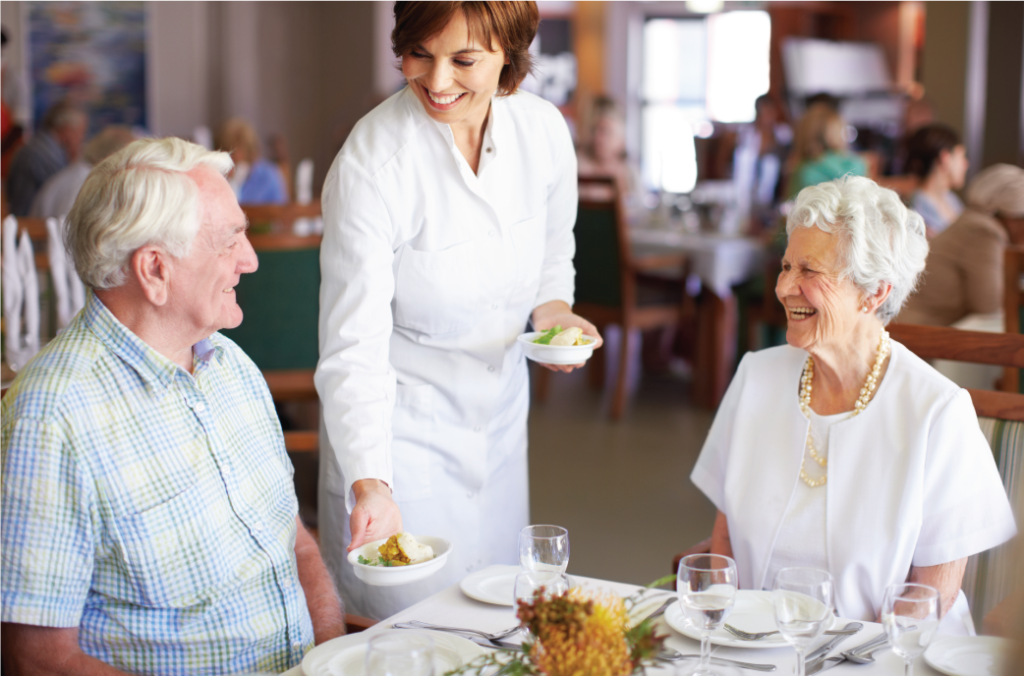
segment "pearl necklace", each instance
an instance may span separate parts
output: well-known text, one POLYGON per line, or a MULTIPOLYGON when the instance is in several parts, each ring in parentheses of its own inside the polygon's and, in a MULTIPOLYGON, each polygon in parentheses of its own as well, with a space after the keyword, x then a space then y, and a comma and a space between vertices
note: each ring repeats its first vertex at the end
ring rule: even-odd
MULTIPOLYGON (((888 332, 883 328, 881 334, 873 367, 867 376, 850 417, 855 417, 865 409, 877 387, 882 366, 891 349, 891 345, 888 332)), ((801 378, 801 384, 799 396, 799 406, 806 418, 810 420, 810 410, 812 383, 814 372, 814 363, 813 358, 809 356, 805 365, 801 378)), ((809 427, 806 442, 806 447, 812 458, 823 468, 827 468, 827 458, 820 456, 813 442, 812 431, 809 427)), ((802 458, 800 472, 800 477, 809 487, 813 488, 825 485, 828 475, 823 476, 818 479, 812 479, 805 470, 804 463, 806 458, 802 458)))

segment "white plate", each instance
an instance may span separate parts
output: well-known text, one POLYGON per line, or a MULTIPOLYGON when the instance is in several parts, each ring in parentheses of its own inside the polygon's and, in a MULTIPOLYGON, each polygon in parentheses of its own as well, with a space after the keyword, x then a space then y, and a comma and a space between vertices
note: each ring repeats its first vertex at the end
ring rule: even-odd
POLYGON ((1007 672, 1005 668, 1013 648, 1013 642, 1002 638, 984 636, 943 637, 932 644, 924 654, 925 661, 936 670, 949 676, 1001 676, 1007 672))
MULTIPOLYGON (((772 599, 772 592, 760 590, 739 590, 732 610, 727 617, 726 622, 735 628, 752 633, 777 630, 772 599)), ((779 633, 754 641, 745 641, 737 638, 728 632, 723 627, 710 633, 710 642, 715 645, 742 648, 769 648, 792 647, 779 633)), ((686 636, 699 641, 701 637, 700 632, 689 623, 680 605, 676 603, 669 607, 665 614, 665 619, 671 628, 686 636)), ((825 629, 831 629, 837 619, 833 616, 825 629)))
POLYGON ((355 575, 366 584, 373 586, 397 586, 421 580, 432 575, 445 565, 448 556, 452 549, 452 543, 442 538, 427 536, 414 536, 417 541, 432 547, 436 557, 426 562, 412 565, 387 567, 383 566, 371 566, 358 563, 359 556, 369 559, 375 559, 379 557, 378 547, 386 542, 386 538, 369 543, 349 553, 347 559, 354 569, 355 575))
MULTIPOLYGON (((381 632, 361 632, 333 639, 314 648, 306 654, 301 663, 304 676, 365 676, 365 655, 369 639, 381 632)), ((440 632, 429 632, 430 637, 434 640, 435 660, 435 674, 442 674, 460 667, 486 652, 483 648, 461 637, 440 632)))
POLYGON ((518 340, 527 358, 542 363, 561 365, 571 365, 583 363, 590 358, 593 353, 596 338, 591 336, 583 335, 584 345, 568 346, 555 346, 533 343, 543 332, 530 332, 519 335, 518 340))
MULTIPOLYGON (((460 583, 460 588, 466 596, 482 602, 511 607, 514 591, 515 578, 521 571, 520 566, 508 565, 498 565, 489 567, 471 574, 464 578, 460 583)), ((571 589, 579 586, 577 581, 571 576, 567 576, 571 589)))

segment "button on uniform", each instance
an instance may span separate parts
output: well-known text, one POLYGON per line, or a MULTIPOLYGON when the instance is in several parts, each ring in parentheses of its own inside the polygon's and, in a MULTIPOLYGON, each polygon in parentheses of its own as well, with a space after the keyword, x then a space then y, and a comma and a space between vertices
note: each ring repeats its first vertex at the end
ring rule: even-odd
POLYGON ((194 407, 194 411, 198 413, 203 413, 206 409, 206 407, 204 403, 200 401, 200 402, 195 403, 194 407))
POLYGON ((492 365, 488 366, 488 372, 493 372, 495 371, 495 367, 492 365))

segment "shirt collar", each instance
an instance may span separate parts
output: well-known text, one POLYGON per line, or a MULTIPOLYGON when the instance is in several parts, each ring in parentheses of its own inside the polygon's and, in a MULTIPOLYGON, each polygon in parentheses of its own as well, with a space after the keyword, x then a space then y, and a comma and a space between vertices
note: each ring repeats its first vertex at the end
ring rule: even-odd
MULTIPOLYGON (((186 373, 177 364, 159 353, 124 325, 109 311, 98 297, 90 289, 83 315, 85 326, 109 349, 143 378, 148 384, 170 387, 178 373, 186 373)), ((195 375, 209 366, 222 348, 215 342, 212 335, 193 346, 194 370, 195 375)))

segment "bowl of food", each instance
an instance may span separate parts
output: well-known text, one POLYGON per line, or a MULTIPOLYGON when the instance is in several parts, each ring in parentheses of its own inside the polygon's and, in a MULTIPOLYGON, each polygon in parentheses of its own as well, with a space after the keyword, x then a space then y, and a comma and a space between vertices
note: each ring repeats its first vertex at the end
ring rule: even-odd
POLYGON ((581 329, 573 326, 563 330, 560 325, 546 331, 524 333, 518 337, 518 341, 521 345, 528 359, 541 363, 560 365, 569 365, 580 364, 591 358, 598 338, 583 334, 581 329))
POLYGON ((421 580, 433 574, 443 567, 452 548, 452 543, 444 538, 425 536, 413 536, 407 533, 399 533, 390 537, 365 544, 349 553, 347 559, 353 567, 356 577, 372 586, 396 586, 421 580))

